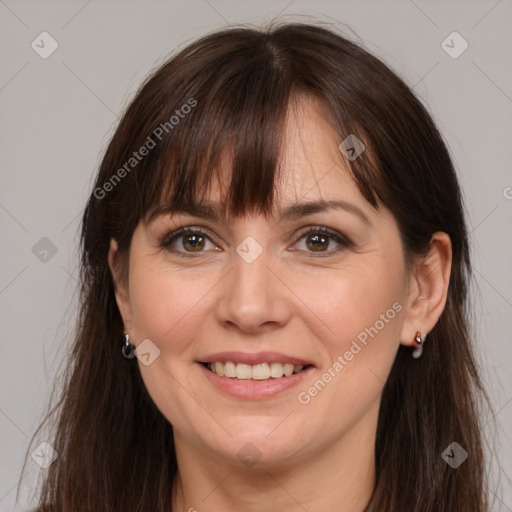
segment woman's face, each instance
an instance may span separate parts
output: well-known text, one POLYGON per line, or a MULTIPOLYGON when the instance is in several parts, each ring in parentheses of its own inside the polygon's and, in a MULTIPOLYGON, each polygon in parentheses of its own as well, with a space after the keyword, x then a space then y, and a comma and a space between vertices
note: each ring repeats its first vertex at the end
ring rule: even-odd
MULTIPOLYGON (((147 226, 140 223, 134 233, 129 256, 128 288, 118 288, 117 298, 126 328, 135 346, 148 339, 138 351, 138 362, 147 390, 161 412, 174 427, 178 454, 187 446, 217 461, 251 464, 256 461, 260 466, 303 462, 336 443, 367 444, 374 438, 381 392, 401 340, 413 339, 414 332, 407 322, 407 297, 410 284, 396 221, 383 205, 378 213, 361 195, 347 170, 345 157, 338 148, 340 139, 318 113, 322 105, 306 99, 289 109, 282 165, 283 175, 273 217, 255 216, 220 221, 186 214, 159 217, 147 226), (322 201, 341 201, 347 207, 305 212, 281 217, 281 213, 293 205, 322 201), (167 234, 187 225, 202 233, 183 234, 171 241, 167 234), (202 363, 229 363, 216 365, 218 373, 214 373, 202 363), (286 376, 301 364, 306 367, 302 372, 286 376), (221 376, 222 372, 235 372, 240 378, 221 376)), ((221 202, 220 188, 213 188, 206 199, 215 206, 221 202)), ((110 258, 116 253, 113 242, 110 258)), ((229 176, 228 166, 222 176, 229 176)))

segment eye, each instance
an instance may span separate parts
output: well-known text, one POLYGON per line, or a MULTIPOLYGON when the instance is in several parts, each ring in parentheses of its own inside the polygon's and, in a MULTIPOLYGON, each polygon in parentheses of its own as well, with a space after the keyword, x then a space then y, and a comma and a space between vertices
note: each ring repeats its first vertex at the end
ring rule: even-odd
MULTIPOLYGON (((203 253, 208 249, 206 245, 211 244, 211 250, 220 251, 219 247, 212 242, 210 235, 200 228, 183 227, 166 235, 160 244, 161 247, 171 252, 176 253, 184 257, 194 257, 194 253, 199 254, 203 253)), ((326 227, 315 227, 313 226, 301 234, 295 245, 302 243, 304 248, 299 250, 306 252, 316 253, 316 257, 324 257, 332 255, 352 245, 350 241, 339 233, 326 227), (333 249, 328 250, 333 241, 338 246, 333 249)))
POLYGON ((219 250, 217 246, 211 241, 210 236, 201 229, 188 227, 184 227, 165 236, 160 245, 161 247, 185 257, 194 257, 193 254, 203 252, 208 243, 216 250, 219 250))
POLYGON ((337 232, 325 227, 313 227, 302 233, 297 243, 298 244, 302 243, 305 251, 315 253, 320 257, 330 256, 352 245, 352 244, 348 239, 337 232), (327 250, 333 241, 339 246, 331 250, 327 250))

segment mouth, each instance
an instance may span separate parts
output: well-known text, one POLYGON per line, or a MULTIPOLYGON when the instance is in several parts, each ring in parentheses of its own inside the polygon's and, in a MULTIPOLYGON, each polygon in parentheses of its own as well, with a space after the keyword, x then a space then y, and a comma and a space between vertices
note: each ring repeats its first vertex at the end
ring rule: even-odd
POLYGON ((263 400, 272 398, 282 394, 288 396, 285 392, 298 386, 309 380, 317 369, 312 360, 304 359, 295 355, 271 351, 263 351, 256 353, 237 351, 229 351, 201 356, 196 362, 207 382, 223 394, 239 399, 248 400, 263 400))
POLYGON ((207 382, 223 394, 242 400, 263 400, 270 399, 298 386, 306 380, 311 373, 315 371, 315 367, 310 364, 298 364, 273 362, 267 363, 261 361, 254 365, 227 360, 211 362, 206 361, 198 362, 197 366, 202 372, 207 382))
POLYGON ((218 361, 214 362, 200 362, 204 367, 216 375, 237 381, 267 381, 277 379, 287 378, 305 371, 314 365, 308 364, 304 365, 300 364, 273 362, 266 363, 266 362, 253 365, 232 361, 221 362, 218 361))

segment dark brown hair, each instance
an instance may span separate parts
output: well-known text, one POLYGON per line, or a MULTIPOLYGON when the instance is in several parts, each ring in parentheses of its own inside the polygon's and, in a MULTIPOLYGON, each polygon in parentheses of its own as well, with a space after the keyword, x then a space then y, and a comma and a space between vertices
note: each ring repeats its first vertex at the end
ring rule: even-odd
POLYGON ((231 181, 225 195, 225 210, 236 216, 251 212, 268 213, 273 205, 284 120, 290 102, 302 94, 322 100, 341 139, 356 133, 368 150, 350 164, 352 175, 363 196, 376 208, 380 199, 392 212, 398 224, 407 261, 426 253, 433 232, 441 231, 449 234, 454 252, 446 308, 430 334, 421 359, 413 360, 408 349, 401 346, 383 391, 375 448, 377 480, 367 511, 482 512, 487 509, 484 459, 478 411, 484 394, 475 362, 469 331, 468 287, 471 271, 463 199, 447 148, 429 113, 404 82, 380 60, 331 29, 305 24, 272 24, 269 29, 232 28, 213 33, 191 44, 156 70, 142 86, 127 109, 105 153, 82 219, 80 312, 75 340, 66 365, 62 395, 45 420, 53 420, 56 435, 49 441, 59 455, 45 475, 40 497, 40 512, 86 512, 171 511, 171 488, 177 470, 172 428, 148 395, 137 366, 122 358, 123 324, 115 300, 113 279, 107 261, 110 239, 117 239, 125 278, 130 243, 135 227, 167 203, 179 209, 195 203, 210 185, 224 150, 229 149, 232 160, 231 181), (452 469, 440 455, 455 440, 469 453, 469 462, 452 469))

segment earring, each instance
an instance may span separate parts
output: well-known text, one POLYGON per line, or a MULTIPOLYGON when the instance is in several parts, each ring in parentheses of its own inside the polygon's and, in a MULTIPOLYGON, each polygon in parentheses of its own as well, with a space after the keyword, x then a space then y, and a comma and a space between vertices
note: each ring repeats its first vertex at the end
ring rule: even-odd
POLYGON ((134 358, 135 356, 135 347, 134 345, 129 343, 129 334, 125 334, 125 341, 122 346, 122 353, 125 358, 130 359, 134 358))
POLYGON ((412 355, 413 358, 417 359, 422 355, 423 349, 423 344, 426 338, 426 334, 425 336, 421 331, 417 331, 415 335, 414 341, 417 347, 413 350, 412 355))

